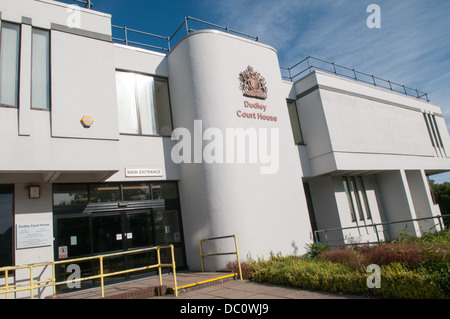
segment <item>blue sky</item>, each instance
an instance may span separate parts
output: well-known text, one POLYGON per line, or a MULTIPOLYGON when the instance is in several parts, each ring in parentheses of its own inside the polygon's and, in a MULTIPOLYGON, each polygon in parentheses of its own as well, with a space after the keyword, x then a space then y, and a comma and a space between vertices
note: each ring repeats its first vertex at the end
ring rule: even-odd
MULTIPOLYGON (((93 0, 95 10, 112 14, 112 23, 165 36, 171 35, 183 21, 185 16, 191 16, 257 36, 261 42, 271 45, 278 51, 280 65, 289 67, 309 55, 314 56, 411 87, 428 93, 431 102, 441 106, 448 127, 450 123, 450 1, 442 0, 287 0, 270 1, 266 0, 221 0, 217 1, 205 0, 166 1, 144 0, 93 0), (365 23, 369 15, 366 11, 369 4, 378 4, 381 9, 381 29, 369 29, 365 23)), ((450 181, 450 173, 444 178, 433 178, 438 182, 446 180, 450 181)), ((69 0, 63 0, 67 3, 75 3, 69 0)))

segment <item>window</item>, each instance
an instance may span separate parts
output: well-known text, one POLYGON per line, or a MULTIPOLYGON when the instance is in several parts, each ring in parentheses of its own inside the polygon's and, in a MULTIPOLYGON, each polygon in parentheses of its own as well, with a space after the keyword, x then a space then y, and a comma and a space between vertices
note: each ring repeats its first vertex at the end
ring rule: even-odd
POLYGON ((18 25, 7 23, 1 23, 0 42, 0 105, 18 107, 19 93, 19 67, 20 55, 20 25, 18 25))
POLYGON ((131 182, 127 183, 97 183, 87 184, 83 183, 77 184, 53 184, 53 211, 55 214, 76 213, 80 213, 84 211, 89 204, 96 204, 126 202, 134 202, 152 200, 169 200, 178 199, 178 190, 176 182, 131 182))
POLYGON ((359 220, 361 221, 365 221, 365 215, 367 220, 371 220, 372 218, 369 204, 366 191, 363 180, 361 176, 353 176, 349 177, 343 177, 343 184, 347 197, 349 203, 352 222, 356 222, 356 211, 357 209, 359 220))
POLYGON ((32 43, 32 108, 43 109, 50 109, 50 32, 48 31, 33 28, 32 43))
POLYGON ((89 199, 88 196, 88 192, 87 185, 83 184, 55 184, 53 190, 53 206, 69 206, 80 205, 84 206, 87 205, 89 199))
POLYGON ((304 144, 303 136, 301 130, 298 113, 295 101, 289 100, 287 100, 287 103, 289 115, 295 143, 296 145, 300 145, 304 144))
POLYGON ((151 190, 150 188, 150 184, 146 183, 127 183, 122 186, 123 194, 123 200, 126 201, 149 200, 153 199, 152 198, 151 190))
POLYGON ((349 184, 347 177, 343 177, 343 184, 345 192, 347 196, 348 202, 350 209, 351 216, 352 222, 356 222, 356 218, 355 211, 354 207, 353 202, 350 191, 349 184))
POLYGON ((122 200, 121 193, 120 184, 112 184, 106 183, 104 184, 100 184, 90 185, 90 202, 98 203, 111 202, 118 202, 122 200))
POLYGON ((432 145, 435 149, 437 155, 441 157, 446 157, 446 151, 445 151, 441 136, 437 123, 435 115, 430 114, 426 113, 423 113, 423 115, 427 128, 431 142, 432 145))
POLYGON ((120 133, 129 134, 170 136, 172 131, 172 123, 167 80, 150 76, 128 72, 117 71, 116 75, 119 123, 119 127, 120 133))
MULTIPOLYGON (((9 266, 13 266, 13 201, 14 203, 13 186, 11 185, 0 185, 0 267, 9 266)), ((1 273, 0 276, 4 275, 4 273, 1 273)))
POLYGON ((366 216, 368 220, 371 220, 372 218, 371 212, 367 196, 367 193, 364 184, 362 176, 358 176, 357 179, 358 185, 357 183, 362 199, 363 199, 364 207, 366 212, 366 216))

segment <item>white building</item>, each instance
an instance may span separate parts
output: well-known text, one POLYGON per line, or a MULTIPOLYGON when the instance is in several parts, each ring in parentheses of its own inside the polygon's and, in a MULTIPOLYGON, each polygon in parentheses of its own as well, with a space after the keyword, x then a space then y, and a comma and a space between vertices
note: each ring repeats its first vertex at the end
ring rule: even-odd
MULTIPOLYGON (((414 96, 311 68, 293 81, 283 81, 276 50, 251 38, 211 29, 188 32, 165 53, 152 49, 142 49, 113 41, 110 15, 49 0, 3 0, 0 4, 0 117, 2 121, 0 146, 3 151, 0 161, 0 267, 74 258, 165 244, 175 244, 177 268, 199 270, 200 264, 198 240, 205 238, 236 234, 241 256, 266 256, 271 252, 299 255, 305 253, 305 245, 314 241, 315 230, 340 229, 316 234, 316 238, 338 244, 390 239, 404 228, 417 235, 439 226, 438 220, 410 221, 440 215, 439 207, 433 203, 427 175, 450 170, 450 139, 440 107, 427 101, 419 92, 414 96), (405 220, 410 222, 388 225, 371 225, 405 220)), ((207 259, 206 267, 210 269, 223 268, 230 257, 207 259)), ((210 251, 228 251, 227 243, 217 241, 210 251)), ((120 265, 139 264, 139 259, 115 260, 120 265)), ((15 280, 28 276, 16 271, 15 280)), ((52 292, 47 289, 38 294, 42 297, 52 292)))

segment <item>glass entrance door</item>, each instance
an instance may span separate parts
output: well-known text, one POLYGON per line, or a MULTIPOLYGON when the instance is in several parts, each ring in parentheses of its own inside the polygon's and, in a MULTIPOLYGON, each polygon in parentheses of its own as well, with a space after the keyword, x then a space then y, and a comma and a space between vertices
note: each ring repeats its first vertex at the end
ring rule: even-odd
MULTIPOLYGON (((13 196, 14 189, 14 185, 0 185, 0 267, 13 265, 13 252, 14 248, 13 243, 13 229, 14 201, 14 194, 13 196)), ((0 276, 1 276, 5 273, 1 273, 0 276)))
MULTIPOLYGON (((148 247, 155 245, 154 232, 152 213, 150 210, 146 212, 127 212, 123 214, 124 222, 124 238, 125 250, 130 250, 148 247)), ((155 251, 132 254, 127 255, 126 261, 128 269, 142 267, 158 263, 157 260, 155 251)))
POLYGON ((94 254, 103 254, 115 252, 119 251, 124 250, 123 236, 122 223, 122 218, 121 214, 113 214, 115 215, 108 214, 94 215, 92 218, 92 234, 93 242, 94 254))
MULTIPOLYGON (((154 246, 155 241, 154 239, 152 213, 150 209, 143 211, 125 211, 113 213, 92 214, 92 238, 94 254, 106 254, 125 251, 154 246)), ((128 269, 147 266, 156 263, 156 258, 154 253, 143 253, 129 254, 116 257, 109 257, 104 259, 105 272, 111 272, 128 269)))
POLYGON ((130 213, 124 213, 124 229, 125 245, 127 250, 131 249, 135 249, 154 245, 154 237, 152 217, 151 211, 146 212, 130 213))
MULTIPOLYGON (((91 256, 113 254, 128 251, 132 251, 125 255, 104 258, 103 262, 105 274, 124 270, 144 267, 157 264, 157 254, 155 250, 147 252, 131 252, 139 249, 171 244, 175 245, 175 260, 178 268, 185 268, 185 261, 179 216, 179 211, 175 209, 170 210, 148 208, 136 210, 123 210, 96 212, 81 214, 56 215, 54 224, 56 228, 55 255, 56 260, 72 259, 91 256), (65 254, 59 254, 61 250, 65 254)), ((98 260, 79 262, 82 277, 96 275, 100 272, 98 260)), ((145 269, 140 271, 108 277, 107 281, 111 282, 112 279, 124 279, 142 274, 156 274, 156 269, 145 269)), ((71 273, 67 271, 67 264, 62 264, 57 270, 58 281, 66 280, 71 273)), ((161 263, 171 263, 170 249, 161 249, 161 263)), ((94 284, 98 284, 99 280, 94 281, 85 281, 81 283, 82 288, 87 288, 94 284)))

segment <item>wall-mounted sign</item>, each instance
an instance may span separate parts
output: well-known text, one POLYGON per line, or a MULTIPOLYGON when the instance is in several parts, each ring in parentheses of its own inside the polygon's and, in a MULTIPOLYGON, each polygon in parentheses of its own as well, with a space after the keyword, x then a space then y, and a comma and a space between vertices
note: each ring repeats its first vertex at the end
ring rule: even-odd
POLYGON ((276 115, 266 114, 267 106, 259 103, 251 103, 247 101, 244 101, 244 108, 242 109, 239 108, 236 112, 237 117, 249 119, 277 122, 278 121, 278 117, 276 115))
POLYGON ((58 255, 59 259, 63 259, 68 258, 68 247, 66 246, 62 246, 58 247, 58 255))
POLYGON ((22 249, 27 248, 48 246, 52 245, 53 237, 52 232, 52 228, 50 223, 27 223, 25 224, 17 224, 16 233, 16 241, 17 249, 22 249))
POLYGON ((32 199, 36 199, 40 198, 40 186, 38 185, 33 185, 29 186, 29 198, 32 199))
POLYGON ((157 168, 126 168, 125 171, 125 176, 128 177, 162 177, 163 175, 163 169, 157 168))
POLYGON ((253 67, 249 66, 248 65, 247 69, 239 74, 240 84, 240 88, 243 92, 244 96, 257 98, 262 99, 266 99, 268 91, 266 84, 265 78, 261 76, 261 74, 255 71, 254 71, 253 67))

